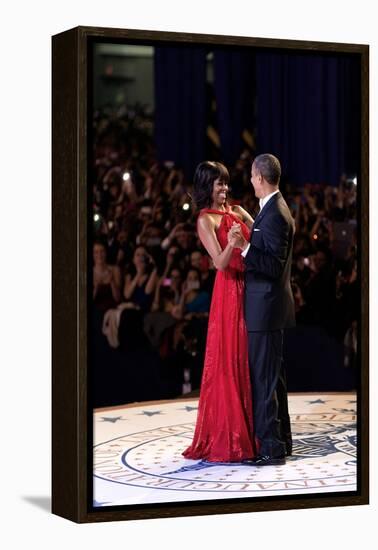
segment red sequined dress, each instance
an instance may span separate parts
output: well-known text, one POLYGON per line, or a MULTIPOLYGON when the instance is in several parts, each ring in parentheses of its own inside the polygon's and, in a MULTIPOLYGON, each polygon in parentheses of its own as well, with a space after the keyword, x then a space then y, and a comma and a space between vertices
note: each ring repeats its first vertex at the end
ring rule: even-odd
MULTIPOLYGON (((248 361, 248 345, 247 332, 244 316, 244 264, 240 249, 234 249, 229 263, 224 271, 217 271, 213 291, 209 317, 204 367, 202 377, 198 412, 193 442, 182 454, 187 459, 202 459, 215 462, 238 462, 256 455, 255 443, 253 435, 252 400, 248 361)), ((228 207, 226 212, 210 209, 203 209, 199 214, 209 213, 222 214, 222 219, 216 233, 222 249, 226 247, 228 242, 227 237, 228 232, 234 222, 240 223, 245 238, 249 241, 250 232, 247 226, 228 207)))

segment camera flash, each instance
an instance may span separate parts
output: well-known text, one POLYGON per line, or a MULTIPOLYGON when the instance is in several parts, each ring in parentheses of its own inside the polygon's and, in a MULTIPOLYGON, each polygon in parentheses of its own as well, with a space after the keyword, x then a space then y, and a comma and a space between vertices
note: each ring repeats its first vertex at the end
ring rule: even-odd
POLYGON ((353 179, 353 183, 356 187, 357 183, 357 177, 354 177, 353 179))
POLYGON ((187 209, 188 211, 190 207, 189 203, 184 203, 182 207, 184 211, 185 210, 186 211, 187 209))
POLYGON ((123 181, 128 181, 130 178, 130 174, 129 172, 125 172, 123 175, 123 181))
POLYGON ((95 213, 97 214, 94 214, 94 220, 95 222, 99 221, 100 217, 99 214, 95 213))

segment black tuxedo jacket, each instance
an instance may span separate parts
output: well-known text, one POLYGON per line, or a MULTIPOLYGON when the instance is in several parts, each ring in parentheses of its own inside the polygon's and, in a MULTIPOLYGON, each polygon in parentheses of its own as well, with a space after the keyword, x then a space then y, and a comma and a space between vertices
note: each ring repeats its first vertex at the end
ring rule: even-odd
POLYGON ((291 270, 293 239, 295 228, 295 222, 281 193, 279 192, 270 198, 255 219, 251 234, 250 247, 244 260, 246 281, 245 290, 245 316, 248 331, 268 331, 286 328, 295 326, 295 314, 294 301, 291 286, 291 270))

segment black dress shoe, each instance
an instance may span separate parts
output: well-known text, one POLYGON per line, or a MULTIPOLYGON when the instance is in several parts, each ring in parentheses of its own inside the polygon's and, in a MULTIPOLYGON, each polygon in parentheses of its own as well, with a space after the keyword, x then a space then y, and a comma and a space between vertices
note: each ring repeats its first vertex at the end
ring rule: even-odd
POLYGON ((292 444, 290 444, 286 443, 286 456, 292 456, 292 444))
POLYGON ((243 464, 245 464, 253 466, 259 466, 280 465, 284 465, 286 461, 285 460, 285 456, 272 457, 272 456, 267 455, 264 455, 260 456, 255 457, 257 458, 251 459, 247 459, 243 461, 243 464))

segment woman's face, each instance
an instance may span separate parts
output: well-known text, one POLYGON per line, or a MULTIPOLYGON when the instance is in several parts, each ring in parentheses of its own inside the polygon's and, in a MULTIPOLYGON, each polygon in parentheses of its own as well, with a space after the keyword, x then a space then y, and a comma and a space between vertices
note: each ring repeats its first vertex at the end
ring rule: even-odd
POLYGON ((122 231, 119 232, 117 237, 120 244, 123 245, 126 243, 127 243, 128 237, 128 236, 127 232, 122 230, 122 231))
POLYGON ((146 265, 146 251, 144 247, 139 247, 134 251, 133 261, 135 265, 146 265))
POLYGON ((197 272, 193 270, 192 270, 188 272, 187 278, 187 282, 193 283, 199 282, 199 280, 200 280, 197 272))
POLYGON ((95 244, 93 248, 93 255, 94 263, 97 265, 102 265, 106 263, 106 251, 104 246, 100 244, 95 244))
POLYGON ((117 185, 116 184, 112 184, 109 189, 110 194, 112 197, 113 198, 117 198, 117 197, 119 193, 119 189, 117 185))
POLYGON ((224 205, 226 201, 227 197, 228 189, 228 182, 222 179, 218 178, 214 181, 213 185, 213 189, 212 198, 213 204, 219 207, 224 205))
POLYGON ((192 267, 196 267, 197 269, 201 269, 202 263, 202 256, 201 252, 197 251, 193 251, 191 255, 191 263, 192 267))
POLYGON ((180 247, 186 250, 190 246, 191 236, 189 232, 184 230, 181 230, 176 233, 176 240, 180 247))

